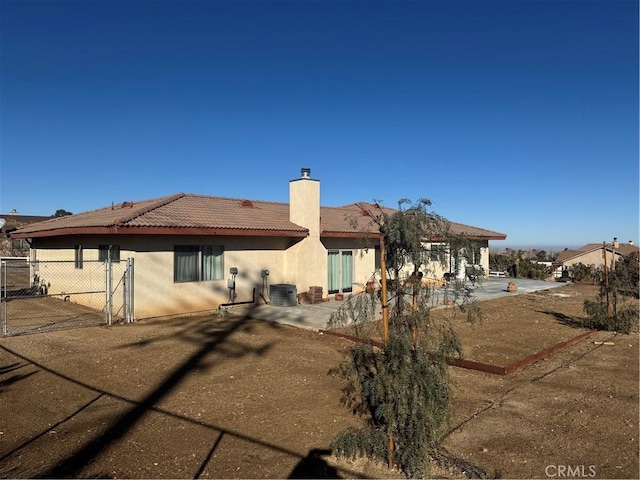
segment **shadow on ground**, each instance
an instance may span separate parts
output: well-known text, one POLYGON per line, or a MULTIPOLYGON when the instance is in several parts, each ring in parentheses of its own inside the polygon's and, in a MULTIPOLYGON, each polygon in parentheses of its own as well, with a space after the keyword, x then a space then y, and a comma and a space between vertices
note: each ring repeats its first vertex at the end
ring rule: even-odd
MULTIPOLYGON (((209 355, 214 352, 221 358, 239 359, 249 357, 261 357, 267 354, 274 343, 260 342, 256 345, 246 344, 231 337, 237 332, 251 332, 256 320, 249 321, 252 313, 251 309, 243 316, 226 318, 219 321, 200 321, 175 319, 179 327, 170 335, 143 339, 121 348, 140 348, 153 343, 179 339, 195 346, 188 357, 166 374, 141 400, 137 401, 100 389, 54 370, 43 364, 23 356, 1 344, 0 348, 19 358, 20 362, 11 363, 2 368, 1 373, 12 373, 25 366, 35 367, 95 393, 94 397, 85 402, 72 412, 44 430, 34 434, 26 441, 2 455, 0 463, 12 457, 20 457, 25 448, 46 436, 54 429, 58 428, 107 396, 130 405, 123 414, 110 420, 111 422, 101 434, 90 439, 55 463, 29 476, 41 478, 58 478, 81 477, 85 471, 92 476, 89 466, 97 461, 105 451, 119 442, 151 413, 159 413, 209 430, 215 434, 209 451, 195 462, 197 467, 192 473, 192 479, 203 476, 224 438, 229 437, 297 459, 298 463, 291 473, 294 478, 340 478, 334 468, 329 466, 322 457, 327 451, 314 448, 306 455, 267 441, 249 435, 164 409, 159 406, 170 393, 176 390, 191 373, 202 373, 216 367, 216 357, 209 355)), ((21 375, 14 375, 1 382, 0 390, 39 371, 35 370, 21 375)), ((362 477, 356 472, 348 472, 350 478, 362 477)), ((279 325, 265 323, 273 328, 283 328, 279 325)))
POLYGON ((560 324, 575 328, 584 329, 583 321, 579 318, 572 317, 558 312, 546 311, 539 311, 537 312, 552 316, 560 324))

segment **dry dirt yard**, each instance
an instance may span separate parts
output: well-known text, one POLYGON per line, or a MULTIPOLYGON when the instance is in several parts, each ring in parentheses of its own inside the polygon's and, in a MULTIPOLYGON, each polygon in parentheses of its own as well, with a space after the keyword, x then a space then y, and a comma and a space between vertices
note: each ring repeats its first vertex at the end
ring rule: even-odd
MULTIPOLYGON (((0 339, 0 476, 4 478, 64 477, 87 478, 175 478, 400 477, 398 473, 367 462, 336 461, 327 452, 331 438, 346 426, 358 423, 340 403, 340 380, 327 373, 342 360, 350 343, 343 339, 247 318, 189 317, 111 327, 95 327, 0 339)), ((480 465, 496 476, 512 478, 639 478, 638 456, 638 336, 599 332, 510 375, 502 376, 450 366, 456 399, 445 447, 450 457, 480 465)), ((481 304, 486 319, 477 326, 458 325, 468 359, 502 366, 585 332, 570 322, 582 316, 582 301, 595 295, 595 288, 569 285, 555 289, 486 301, 481 304)), ((434 466, 433 476, 464 477, 463 472, 434 466)))

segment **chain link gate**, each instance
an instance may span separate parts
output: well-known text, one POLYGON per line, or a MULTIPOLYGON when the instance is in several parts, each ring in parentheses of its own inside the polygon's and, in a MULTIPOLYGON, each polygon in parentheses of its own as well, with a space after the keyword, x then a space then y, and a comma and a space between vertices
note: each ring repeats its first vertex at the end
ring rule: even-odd
POLYGON ((0 273, 0 321, 3 335, 17 335, 47 331, 126 322, 133 322, 133 259, 127 259, 119 262, 105 261, 84 261, 80 264, 73 261, 31 261, 27 258, 5 258, 1 258, 0 273))

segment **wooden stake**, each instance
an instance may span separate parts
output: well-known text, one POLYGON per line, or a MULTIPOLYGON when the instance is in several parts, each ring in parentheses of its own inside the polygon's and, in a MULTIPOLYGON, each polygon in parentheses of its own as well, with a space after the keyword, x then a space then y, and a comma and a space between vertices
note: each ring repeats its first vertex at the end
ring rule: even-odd
POLYGON ((606 242, 603 241, 603 246, 604 268, 604 272, 605 292, 606 296, 607 314, 608 318, 612 318, 611 306, 609 296, 608 268, 607 263, 607 257, 606 252, 607 248, 606 246, 606 242))
POLYGON ((385 347, 388 342, 389 336, 388 299, 387 284, 386 259, 386 252, 384 238, 381 231, 380 238, 380 253, 381 279, 381 295, 382 311, 383 333, 383 344, 385 347))
MULTIPOLYGON (((418 264, 414 265, 414 269, 412 281, 413 281, 412 304, 412 311, 415 312, 418 310, 418 303, 417 299, 418 293, 418 283, 420 280, 418 274, 418 264)), ((415 351, 417 340, 417 329, 415 323, 412 327, 412 337, 413 347, 415 351)))

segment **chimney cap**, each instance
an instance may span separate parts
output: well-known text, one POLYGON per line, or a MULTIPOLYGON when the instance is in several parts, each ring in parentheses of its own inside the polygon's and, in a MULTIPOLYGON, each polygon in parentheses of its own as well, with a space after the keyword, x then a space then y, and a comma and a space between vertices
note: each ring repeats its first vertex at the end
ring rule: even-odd
POLYGON ((311 169, 309 168, 301 168, 301 178, 310 178, 311 169))

